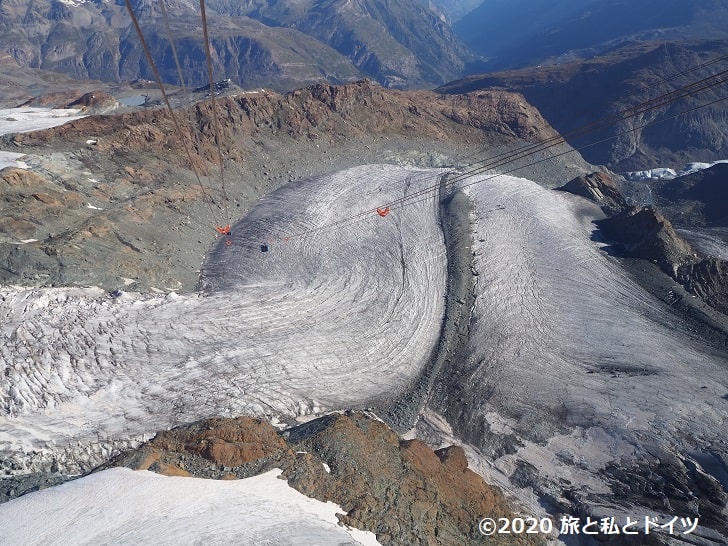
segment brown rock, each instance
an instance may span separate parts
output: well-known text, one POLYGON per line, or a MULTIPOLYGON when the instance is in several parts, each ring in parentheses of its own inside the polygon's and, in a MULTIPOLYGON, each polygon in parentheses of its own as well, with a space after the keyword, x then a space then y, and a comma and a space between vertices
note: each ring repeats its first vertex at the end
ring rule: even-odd
MULTIPOLYGON (((347 512, 342 521, 357 528, 372 530, 382 544, 482 544, 484 538, 477 530, 479 518, 511 515, 511 509, 502 494, 486 484, 481 477, 468 469, 464 451, 458 447, 446 448, 435 453, 420 440, 402 441, 383 423, 359 413, 352 413, 335 414, 291 430, 291 439, 299 449, 309 449, 321 457, 331 468, 330 479, 307 485, 314 497, 339 503, 347 512)), ((535 538, 522 536, 510 538, 502 543, 515 544, 539 543, 535 538)), ((292 478, 288 481, 298 489, 297 480, 292 478)), ((489 543, 498 543, 497 537, 489 543)))
POLYGON ((245 464, 266 457, 288 451, 287 445, 269 424, 261 420, 247 417, 240 417, 232 420, 212 419, 198 423, 189 427, 182 427, 169 431, 161 432, 146 445, 150 448, 183 453, 197 454, 216 464, 230 467, 245 464))
POLYGON ((31 238, 35 235, 39 225, 26 219, 19 219, 7 216, 0 218, 0 231, 20 240, 31 238))
POLYGON ((117 103, 113 96, 102 91, 92 91, 84 94, 80 97, 67 104, 65 108, 87 108, 114 107, 117 103))
MULTIPOLYGON (((234 419, 211 419, 159 433, 155 438, 135 451, 122 455, 110 464, 144 468, 169 475, 190 475, 220 479, 246 477, 271 468, 280 468, 291 485, 306 495, 339 504, 348 514, 340 516, 342 523, 374 532, 381 543, 387 545, 481 545, 485 539, 478 531, 478 521, 483 517, 513 516, 512 510, 501 493, 485 483, 481 477, 468 469, 464 450, 454 445, 434 452, 420 440, 401 441, 384 423, 362 413, 348 412, 344 414, 332 414, 288 430, 282 436, 266 422, 246 417, 234 419), (211 471, 210 462, 218 469, 211 471)), ((491 537, 490 544, 539 544, 538 537, 522 535, 503 538, 491 537)))
POLYGON ((162 475, 168 476, 191 477, 192 475, 187 471, 177 466, 161 462, 157 462, 148 469, 152 471, 162 475))
POLYGON ((676 233, 671 223, 659 213, 652 209, 635 207, 614 216, 597 222, 606 236, 623 244, 628 254, 632 256, 642 258, 656 262, 666 273, 675 278, 679 267, 694 260, 694 253, 689 244, 676 233))
POLYGON ((454 471, 459 471, 463 472, 467 469, 468 464, 464 449, 460 446, 449 446, 435 451, 435 453, 441 461, 444 464, 454 471))
POLYGON ((205 446, 201 453, 204 457, 220 465, 231 467, 238 466, 264 457, 265 453, 261 444, 250 442, 232 442, 221 440, 213 439, 204 442, 205 446))
POLYGON ((3 185, 13 189, 22 188, 31 188, 41 186, 45 184, 45 180, 40 176, 29 170, 10 167, 0 171, 0 188, 3 185))
POLYGON ((619 190, 615 182, 608 174, 601 172, 595 172, 582 176, 576 177, 563 186, 555 189, 562 191, 566 191, 587 198, 599 204, 607 215, 613 215, 628 209, 629 205, 619 190))

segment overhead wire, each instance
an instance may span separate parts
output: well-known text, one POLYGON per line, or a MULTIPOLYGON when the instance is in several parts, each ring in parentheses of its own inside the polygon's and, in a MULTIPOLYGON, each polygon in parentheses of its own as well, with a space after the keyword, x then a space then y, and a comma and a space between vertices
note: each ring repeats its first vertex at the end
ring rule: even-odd
POLYGON ((211 217, 215 217, 211 205, 213 201, 207 192, 203 183, 199 172, 194 161, 187 141, 182 130, 178 119, 170 101, 160 74, 149 48, 136 15, 131 4, 131 0, 125 0, 126 7, 147 59, 156 82, 159 88, 168 112, 182 144, 191 169, 201 190, 204 200, 208 207, 211 217))
MULTIPOLYGON (((631 132, 635 129, 629 129, 602 139, 583 145, 578 148, 573 148, 562 151, 549 156, 538 159, 529 163, 496 173, 493 173, 483 178, 464 184, 459 185, 455 189, 459 190, 491 180, 503 175, 513 173, 525 168, 539 164, 567 154, 579 152, 585 149, 614 139, 631 132)), ((649 127, 654 126, 669 120, 717 103, 728 100, 728 97, 723 97, 695 107, 649 122, 635 128, 642 129, 649 127)), ((453 180, 454 182, 465 181, 479 174, 485 174, 485 172, 477 173, 462 173, 462 177, 453 180)), ((416 204, 430 199, 430 197, 426 197, 419 200, 403 203, 399 207, 416 204)))
MULTIPOLYGON (((663 76, 655 75, 660 79, 651 84, 638 87, 640 91, 646 91, 670 82, 680 77, 688 75, 697 71, 728 60, 728 54, 724 54, 682 71, 676 72, 668 76, 661 77, 663 76)), ((630 97, 630 94, 608 101, 607 105, 630 97)))
MULTIPOLYGON (((473 181, 454 187, 457 182, 469 180, 481 174, 486 174, 487 170, 476 172, 467 171, 461 173, 450 171, 444 175, 456 175, 447 182, 453 189, 460 190, 495 179, 503 175, 514 173, 522 169, 540 164, 561 156, 581 151, 585 149, 614 139, 633 131, 635 129, 630 129, 584 145, 578 148, 571 148, 501 172, 491 174, 473 181)), ((285 238, 304 237, 340 228, 344 225, 354 224, 371 218, 372 214, 376 209, 369 208, 365 211, 338 221, 307 230, 296 235, 290 235, 285 238)), ((397 205, 391 205, 393 210, 430 201, 439 194, 440 183, 426 188, 422 191, 399 199, 397 205)), ((641 129, 653 126, 722 101, 728 100, 728 97, 724 97, 642 125, 636 128, 641 129)))
MULTIPOLYGON (((645 92, 666 85, 676 79, 710 67, 714 65, 728 60, 728 54, 724 54, 688 68, 687 69, 664 76, 653 74, 658 79, 649 84, 639 85, 636 90, 619 96, 609 100, 604 103, 606 105, 619 103, 634 97, 637 92, 645 92)), ((596 110, 592 109, 590 110, 585 110, 575 113, 572 117, 577 119, 594 112, 596 110)))
MULTIPOLYGON (((566 135, 551 141, 544 141, 545 145, 539 147, 537 151, 540 152, 574 139, 584 137, 606 128, 669 104, 688 96, 693 96, 718 85, 728 81, 728 69, 709 78, 697 82, 629 108, 613 116, 608 116, 581 129, 566 133, 566 135)), ((478 174, 491 168, 497 168, 512 161, 508 161, 479 165, 475 169, 471 168, 466 175, 478 174)), ((649 123, 644 125, 631 128, 602 140, 607 141, 641 128, 651 125, 649 123)), ((672 119, 693 110, 691 109, 676 114, 662 118, 663 120, 672 119)), ((583 146, 573 146, 578 150, 595 145, 591 143, 583 146)), ((699 106, 706 107, 714 102, 699 106)), ((521 159, 530 154, 516 158, 521 159)))
MULTIPOLYGON (((649 85, 640 87, 638 91, 646 91, 668 83, 677 78, 695 72, 699 70, 706 69, 721 62, 728 60, 728 53, 711 59, 680 72, 674 73, 668 76, 662 77, 660 80, 649 85)), ((637 96, 633 93, 624 94, 609 100, 603 104, 615 104, 637 96)), ((573 115, 572 118, 578 118, 597 111, 593 107, 592 109, 583 111, 573 115)), ((475 157, 475 153, 461 158, 464 160, 470 157, 475 157)), ((569 129, 561 134, 569 136, 569 129)), ((581 125, 572 130, 576 130, 584 126, 581 125)))
POLYGON ((171 27, 166 6, 167 0, 160 0, 159 4, 162 14, 165 29, 168 41, 169 41, 178 77, 179 84, 182 88, 185 100, 187 106, 191 105, 191 97, 187 83, 183 75, 183 73, 171 27))
MULTIPOLYGON (((289 237, 298 237, 307 236, 320 231, 340 227, 349 222, 355 222, 372 215, 379 209, 393 210, 431 198, 439 194, 442 184, 447 191, 448 186, 454 187, 455 183, 529 157, 566 143, 568 138, 580 138, 667 105, 687 97, 696 95, 728 81, 728 69, 636 105, 561 135, 556 135, 522 147, 468 165, 465 171, 452 171, 445 173, 453 176, 443 184, 438 183, 421 189, 410 194, 324 225, 318 226, 289 237)), ((724 97, 695 107, 625 131, 579 147, 575 147, 565 151, 513 169, 514 171, 546 161, 558 156, 578 151, 605 141, 612 140, 635 130, 642 129, 728 99, 724 97)), ((463 186, 464 187, 483 182, 479 180, 463 186)))
POLYGON ((229 228, 231 218, 229 208, 228 198, 225 186, 224 167, 223 156, 220 142, 222 133, 219 120, 217 102, 215 98, 216 87, 215 86, 209 35, 208 28, 205 5, 205 0, 200 0, 200 6, 205 54, 207 67, 210 90, 210 95, 214 128, 215 133, 214 138, 218 156, 220 177, 226 220, 229 228))
MULTIPOLYGON (((698 94, 725 82, 728 70, 723 71, 643 102, 560 135, 556 135, 467 165, 465 171, 450 171, 444 182, 431 185, 379 206, 288 237, 300 237, 355 221, 374 213, 393 210, 433 197, 462 181, 487 171, 507 165, 564 144, 569 140, 578 139, 674 102, 682 98, 698 94)), ((200 7, 214 130, 214 138, 218 156, 221 184, 227 228, 217 227, 218 232, 229 235, 231 219, 225 181, 223 156, 220 142, 221 132, 217 102, 214 96, 216 91, 205 5, 205 0, 200 0, 200 7)), ((160 76, 129 0, 125 0, 126 6, 177 132, 183 135, 160 76)), ((206 191, 191 155, 186 139, 182 138, 183 146, 211 214, 213 200, 206 191)), ((727 54, 681 72, 674 74, 659 84, 728 59, 727 54)), ((165 7, 162 0, 161 7, 181 83, 184 85, 180 63, 173 42, 165 7)), ((594 145, 599 142, 576 148, 515 168, 517 170, 594 145)), ((649 123, 639 127, 633 127, 629 131, 608 137, 604 141, 616 138, 622 134, 653 125, 649 123)), ((688 112, 682 112, 659 121, 663 121, 688 112)), ((466 187, 484 181, 480 180, 460 187, 466 187)), ((720 99, 694 109, 724 100, 720 99)))
MULTIPOLYGON (((567 132, 562 135, 558 134, 518 148, 469 164, 466 171, 449 180, 446 184, 453 184, 462 179, 524 159, 534 154, 544 152, 552 148, 610 127, 618 123, 667 105, 687 96, 694 95, 728 81, 728 69, 721 72, 646 101, 611 115, 605 116, 591 123, 567 132)), ((394 210, 405 202, 416 198, 420 195, 438 194, 440 187, 438 183, 398 199, 381 204, 377 207, 365 210, 357 214, 366 216, 380 209, 387 209, 394 210)), ((346 221, 346 218, 332 224, 337 225, 346 221)), ((634 127, 622 134, 638 129, 640 127, 634 127)))
MULTIPOLYGON (((501 154, 468 165, 468 170, 459 177, 465 177, 480 173, 486 170, 500 167, 532 155, 576 139, 584 137, 640 115, 677 101, 688 96, 692 96, 728 81, 728 69, 721 72, 655 98, 651 99, 612 115, 606 116, 589 124, 568 132, 563 135, 555 135, 518 149, 513 152, 501 154)), ((395 208, 404 198, 385 203, 379 207, 395 208)), ((440 185, 422 190, 429 192, 440 185)))
MULTIPOLYGON (((192 97, 188 83, 183 72, 170 22, 166 5, 168 0, 160 0, 159 4, 162 15, 165 30, 175 64, 178 80, 184 96, 185 111, 188 116, 188 121, 191 127, 190 133, 194 136, 194 145, 197 150, 201 149, 200 131, 195 130, 195 119, 191 116, 194 114, 192 97)), ((214 200, 210 195, 209 199, 205 194, 205 189, 198 176, 198 181, 203 192, 203 199, 208 207, 209 218, 213 219, 216 216, 212 208, 212 204, 214 200)), ((195 219, 195 223, 202 227, 206 228, 210 225, 202 224, 195 219)), ((197 175, 196 167, 193 164, 191 167, 197 175)), ((217 224, 213 221, 213 228, 217 224)))

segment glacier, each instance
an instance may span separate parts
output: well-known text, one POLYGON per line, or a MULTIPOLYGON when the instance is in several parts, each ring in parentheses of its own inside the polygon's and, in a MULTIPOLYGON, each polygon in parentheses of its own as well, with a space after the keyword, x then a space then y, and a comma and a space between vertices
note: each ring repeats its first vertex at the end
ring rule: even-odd
POLYGON ((503 176, 467 188, 475 206, 473 222, 476 293, 469 334, 456 366, 443 376, 442 394, 429 405, 453 424, 454 435, 471 443, 478 463, 513 481, 529 469, 537 469, 538 480, 509 489, 521 489, 522 500, 539 510, 533 491, 543 498, 562 499, 564 494, 575 494, 588 505, 614 508, 608 496, 623 477, 615 477, 613 468, 630 468, 653 461, 677 459, 707 475, 698 460, 725 457, 725 425, 728 421, 728 359, 724 349, 704 343, 666 304, 645 291, 609 252, 609 244, 601 239, 593 220, 602 214, 597 206, 573 195, 547 190, 525 179, 503 176))
POLYGON ((349 170, 285 187, 265 198, 247 217, 232 226, 231 246, 222 237, 211 251, 203 269, 202 292, 190 295, 147 296, 126 294, 115 299, 96 289, 38 289, 5 287, 0 290, 0 317, 3 342, 0 351, 0 374, 7 379, 0 386, 0 451, 6 471, 40 471, 55 467, 74 474, 102 461, 112 445, 125 446, 130 438, 140 440, 160 429, 210 416, 256 415, 296 417, 344 407, 371 407, 395 397, 402 386, 413 379, 437 342, 444 311, 446 256, 435 203, 429 200, 406 207, 384 218, 373 213, 346 224, 328 225, 342 216, 355 215, 437 182, 439 172, 389 166, 375 166, 349 170), (270 244, 270 252, 260 252, 260 243, 270 244))
MULTIPOLYGON (((0 363, 0 453, 6 474, 40 471, 84 472, 117 450, 134 444, 162 429, 203 417, 248 414, 274 419, 297 419, 341 408, 384 407, 415 381, 432 356, 446 318, 447 257, 436 199, 419 199, 380 218, 374 208, 436 187, 444 171, 387 165, 366 165, 290 184, 269 195, 233 226, 229 246, 222 236, 209 252, 203 267, 199 294, 157 296, 124 293, 115 298, 95 288, 0 288, 0 317, 3 340, 0 363)), ((619 472, 649 472, 663 462, 685 467, 705 481, 716 480, 707 462, 726 459, 725 424, 728 420, 728 356, 704 341, 665 303, 645 291, 610 252, 593 222, 603 216, 597 206, 573 195, 548 190, 527 179, 491 173, 469 178, 464 190, 471 201, 472 263, 475 287, 469 327, 429 396, 423 417, 410 434, 422 434, 425 425, 446 440, 465 441, 472 467, 492 482, 501 484, 535 515, 574 498, 597 513, 668 516, 634 495, 619 503, 613 488, 629 479, 619 472)))

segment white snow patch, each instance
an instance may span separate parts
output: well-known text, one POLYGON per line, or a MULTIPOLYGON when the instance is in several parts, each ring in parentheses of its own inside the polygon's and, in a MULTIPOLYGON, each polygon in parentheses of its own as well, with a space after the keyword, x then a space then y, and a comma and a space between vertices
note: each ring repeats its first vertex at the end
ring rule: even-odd
POLYGON ((623 176, 631 181, 640 181, 652 179, 674 179, 677 175, 676 170, 669 168, 655 168, 646 170, 628 172, 623 176))
POLYGON ((94 210, 102 210, 104 209, 91 205, 93 204, 87 203, 87 208, 94 210))
POLYGON ((125 468, 112 468, 56 487, 33 493, 0 505, 0 543, 32 545, 153 544, 233 543, 243 545, 280 545, 315 544, 336 546, 341 544, 373 546, 379 544, 373 533, 354 529, 340 524, 336 515, 345 512, 337 505, 330 502, 325 503, 301 494, 277 477, 282 473, 278 469, 243 480, 208 480, 184 477, 167 477, 145 471, 135 471, 125 468))
POLYGON ((25 157, 26 154, 13 152, 0 151, 0 170, 10 167, 23 169, 27 169, 30 167, 24 162, 19 160, 20 158, 25 157))
POLYGON ((637 171, 623 173, 626 179, 632 181, 642 181, 652 179, 671 179, 703 170, 720 163, 728 163, 728 160, 721 160, 710 163, 698 162, 691 162, 678 171, 670 168, 659 168, 637 171))
POLYGON ((0 109, 0 135, 12 133, 21 133, 50 128, 85 117, 81 109, 57 109, 37 107, 25 107, 21 108, 0 109))

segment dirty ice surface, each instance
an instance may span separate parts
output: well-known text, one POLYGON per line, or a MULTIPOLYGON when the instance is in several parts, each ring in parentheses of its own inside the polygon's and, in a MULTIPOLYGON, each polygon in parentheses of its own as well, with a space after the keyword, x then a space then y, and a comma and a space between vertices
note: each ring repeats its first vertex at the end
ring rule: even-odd
POLYGON ((233 225, 231 246, 221 241, 211 252, 205 268, 206 295, 124 296, 113 299, 99 290, 0 288, 0 457, 6 470, 21 472, 59 467, 62 472, 78 472, 102 461, 112 446, 123 447, 129 438, 142 438, 161 429, 210 416, 233 416, 241 414, 299 416, 342 407, 369 407, 394 397, 416 376, 437 341, 444 311, 446 258, 434 200, 424 201, 380 217, 373 208, 438 182, 438 172, 390 166, 366 166, 287 186, 264 199, 245 219, 233 225), (364 212, 361 217, 342 223, 332 223, 364 212), (269 245, 269 252, 260 252, 261 242, 269 245))
MULTIPOLYGON (((2 288, 0 297, 0 459, 10 473, 57 467, 66 472, 84 469, 108 456, 110 448, 168 426, 212 415, 302 415, 326 409, 371 405, 396 396, 420 372, 438 338, 444 311, 446 260, 435 201, 428 198, 379 218, 373 208, 437 183, 438 171, 369 165, 286 186, 263 200, 245 219, 233 225, 230 247, 221 239, 207 257, 203 295, 152 297, 127 295, 114 299, 93 290, 2 288)), ((453 361, 441 378, 445 388, 430 403, 429 413, 447 416, 458 438, 478 448, 472 465, 522 493, 567 504, 565 492, 586 496, 592 507, 613 492, 604 471, 644 467, 667 455, 706 474, 699 461, 724 455, 728 417, 728 357, 704 344, 666 305, 638 286, 594 234, 599 209, 585 200, 510 176, 490 177, 467 190, 474 204, 473 224, 476 296, 464 357, 453 361)))
POLYGON ((594 500, 613 492, 604 471, 610 466, 637 468, 673 454, 686 461, 689 453, 698 454, 690 463, 702 471, 699 460, 728 454, 725 448, 728 422, 728 355, 703 343, 661 302, 644 291, 601 246, 592 219, 600 214, 597 207, 574 195, 546 190, 526 180, 503 176, 468 188, 475 205, 474 228, 476 295, 465 357, 451 373, 455 385, 463 386, 454 403, 436 408, 462 423, 457 432, 480 450, 490 468, 520 484, 526 494, 537 490, 558 500, 565 491, 575 491, 594 500))
POLYGON ((29 494, 0 506, 0 544, 29 546, 114 544, 121 545, 154 544, 232 544, 261 546, 313 544, 324 546, 357 545, 374 546, 379 544, 373 533, 350 528, 339 524, 336 515, 345 513, 338 505, 330 502, 325 503, 301 494, 279 478, 280 470, 273 470, 254 477, 238 480, 208 480, 184 477, 167 477, 145 471, 135 471, 125 468, 113 468, 49 489, 29 494))

